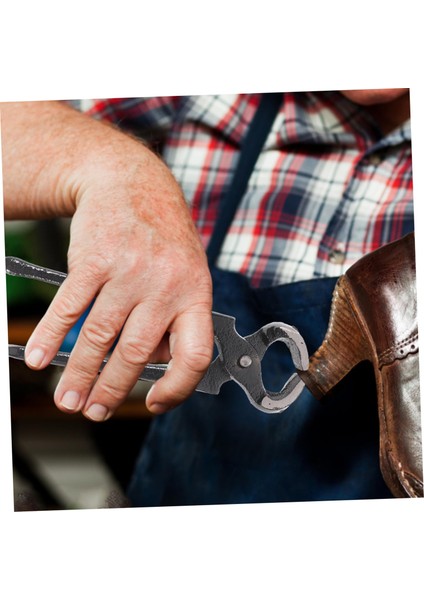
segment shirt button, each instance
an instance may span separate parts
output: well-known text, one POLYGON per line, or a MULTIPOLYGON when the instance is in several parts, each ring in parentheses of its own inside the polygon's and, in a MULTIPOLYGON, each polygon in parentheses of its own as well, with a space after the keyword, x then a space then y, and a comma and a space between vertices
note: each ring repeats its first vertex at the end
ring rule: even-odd
POLYGON ((343 251, 335 249, 330 252, 329 257, 330 262, 334 264, 341 264, 345 261, 346 255, 343 251))
POLYGON ((371 154, 368 158, 368 163, 373 166, 377 166, 381 164, 382 160, 382 157, 378 154, 371 154))

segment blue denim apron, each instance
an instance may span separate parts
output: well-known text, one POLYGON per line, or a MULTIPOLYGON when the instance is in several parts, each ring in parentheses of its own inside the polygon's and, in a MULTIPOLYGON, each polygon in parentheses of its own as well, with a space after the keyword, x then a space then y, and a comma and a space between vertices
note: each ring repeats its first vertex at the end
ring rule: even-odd
MULTIPOLYGON (((380 474, 378 421, 374 379, 371 366, 364 362, 338 385, 334 392, 323 401, 316 400, 307 390, 283 413, 275 415, 261 413, 250 404, 241 388, 233 382, 224 384, 218 397, 197 392, 179 407, 154 419, 137 464, 127 493, 134 506, 184 505, 205 504, 383 498, 392 497, 380 474)), ((298 327, 311 353, 320 345, 327 328, 332 293, 336 279, 327 278, 264 289, 251 289, 243 276, 214 269, 214 310, 236 316, 236 325, 240 334, 248 335, 272 320, 282 321, 298 327)), ((283 344, 274 344, 268 351, 263 363, 263 376, 267 389, 277 391, 293 372, 290 354, 283 344)))
MULTIPOLYGON (((154 418, 137 462, 127 495, 134 506, 150 506, 384 498, 392 497, 380 474, 378 421, 375 385, 371 364, 363 363, 344 379, 324 401, 317 401, 307 390, 283 413, 275 415, 261 413, 250 404, 241 388, 231 381, 223 385, 219 396, 196 393, 175 410, 154 418)), ((234 197, 226 198, 208 250, 214 289, 214 311, 236 316, 236 328, 241 335, 250 334, 271 321, 282 321, 296 327, 304 337, 310 355, 319 347, 327 330, 332 294, 337 278, 326 278, 267 288, 251 288, 247 279, 238 274, 220 270, 213 265, 241 195, 279 103, 279 96, 270 94, 264 101, 264 108, 258 110, 248 134, 233 183, 234 197)), ((264 385, 271 391, 278 391, 294 371, 290 355, 284 344, 273 344, 262 362, 264 385)))

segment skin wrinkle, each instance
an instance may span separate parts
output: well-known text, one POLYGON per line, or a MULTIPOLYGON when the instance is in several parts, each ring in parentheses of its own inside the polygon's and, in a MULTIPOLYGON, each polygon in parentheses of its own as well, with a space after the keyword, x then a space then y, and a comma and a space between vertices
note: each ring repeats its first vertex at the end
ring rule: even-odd
MULTIPOLYGON (((77 133, 66 128, 65 112, 58 114, 58 120, 51 121, 42 107, 42 103, 22 103, 22 117, 25 122, 32 119, 35 109, 41 125, 37 134, 37 147, 43 151, 38 153, 39 166, 29 170, 25 166, 33 161, 32 148, 24 143, 19 144, 19 137, 13 146, 11 158, 19 169, 25 173, 26 180, 25 185, 30 189, 33 200, 30 205, 29 211, 25 214, 26 218, 35 218, 56 216, 59 211, 60 216, 71 216, 75 210, 70 195, 62 194, 66 187, 65 182, 66 176, 78 153, 76 141, 77 133), (55 171, 51 169, 51 165, 57 160, 56 150, 54 145, 50 143, 51 139, 62 140, 62 144, 67 146, 68 152, 61 156, 61 168, 55 171), (46 203, 44 191, 46 178, 49 182, 50 195, 52 202, 46 203), (48 120, 48 127, 44 128, 42 126, 44 120, 48 120), (40 215, 40 206, 43 210, 40 215)), ((5 147, 8 148, 12 145, 7 144, 7 137, 13 135, 13 131, 8 131, 8 121, 6 117, 3 127, 4 131, 5 147)), ((6 157, 5 172, 9 169, 7 159, 8 153, 4 153, 6 157)), ((16 203, 16 209, 21 210, 21 203, 16 203)), ((5 190, 5 195, 10 194, 8 185, 5 190)), ((5 177, 6 185, 13 180, 5 177)), ((85 133, 83 126, 81 136, 85 133)))

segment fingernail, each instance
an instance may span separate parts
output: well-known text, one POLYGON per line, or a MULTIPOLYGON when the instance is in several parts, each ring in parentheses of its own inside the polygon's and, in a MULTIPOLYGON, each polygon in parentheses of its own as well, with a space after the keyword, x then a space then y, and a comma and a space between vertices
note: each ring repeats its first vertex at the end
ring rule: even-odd
POLYGON ((148 402, 148 401, 156 384, 152 384, 150 387, 150 389, 148 390, 145 400, 147 404, 148 402))
POLYGON ((80 394, 76 392, 72 391, 67 391, 63 396, 60 402, 60 405, 65 408, 69 410, 76 410, 79 404, 80 398, 80 394))
POLYGON ((84 415, 94 421, 104 421, 110 416, 111 412, 108 408, 102 405, 97 404, 93 404, 85 411, 84 415))
POLYGON ((167 411, 168 407, 166 405, 159 403, 155 402, 151 403, 150 398, 152 391, 155 386, 155 384, 153 384, 149 390, 146 396, 145 402, 148 409, 148 410, 154 414, 161 414, 167 411))
POLYGON ((156 403, 153 404, 147 407, 149 411, 156 415, 159 415, 164 413, 167 412, 168 408, 168 407, 162 404, 156 403))
POLYGON ((40 367, 44 359, 45 355, 45 353, 39 348, 34 348, 29 354, 26 358, 26 361, 28 365, 33 367, 36 368, 40 367))

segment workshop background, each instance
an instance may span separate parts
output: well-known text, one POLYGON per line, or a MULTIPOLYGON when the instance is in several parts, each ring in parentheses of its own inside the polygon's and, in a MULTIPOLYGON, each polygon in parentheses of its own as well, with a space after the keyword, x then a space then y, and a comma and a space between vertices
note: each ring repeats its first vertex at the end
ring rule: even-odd
MULTIPOLYGON (((149 428, 150 416, 143 402, 149 385, 139 381, 128 398, 111 419, 103 423, 94 423, 81 416, 64 414, 54 406, 53 394, 61 372, 61 368, 52 366, 42 371, 33 371, 20 361, 9 359, 13 474, 14 502, 15 511, 99 508, 114 508, 129 506, 125 492, 139 449, 149 428)), ((46 221, 17 221, 5 223, 5 256, 15 256, 38 265, 66 272, 66 253, 68 245, 70 221, 64 218, 46 221)), ((42 316, 57 290, 56 286, 6 275, 8 329, 9 343, 25 344, 38 321, 42 316)))

